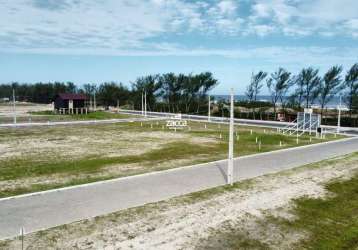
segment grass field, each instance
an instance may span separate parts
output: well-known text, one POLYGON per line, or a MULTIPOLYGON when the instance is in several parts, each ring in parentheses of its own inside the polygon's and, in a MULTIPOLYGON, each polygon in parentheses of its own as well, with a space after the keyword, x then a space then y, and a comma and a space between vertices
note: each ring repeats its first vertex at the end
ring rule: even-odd
MULTIPOLYGON (((137 117, 134 115, 129 115, 125 114, 113 113, 103 111, 99 111, 93 112, 87 114, 71 115, 63 115, 55 114, 51 111, 37 111, 24 114, 19 114, 17 117, 17 123, 44 122, 68 121, 89 120, 93 120, 116 119, 121 119, 126 118, 137 117)), ((0 123, 13 123, 13 117, 9 116, 5 117, 0 117, 0 123)))
MULTIPOLYGON (((91 182, 161 170, 227 158, 227 147, 228 135, 227 126, 191 122, 186 130, 175 132, 166 128, 163 122, 133 122, 116 124, 63 127, 59 126, 53 127, 0 129, 0 197, 9 196, 60 187, 91 182)), ((317 139, 308 135, 300 137, 297 145, 296 138, 277 134, 275 130, 258 128, 236 127, 235 156, 245 155, 331 140, 340 138, 329 135, 324 139, 317 139), (261 148, 255 141, 261 142, 261 148)))
MULTIPOLYGON (((232 186, 223 186, 202 191, 164 201, 119 211, 114 213, 37 232, 25 236, 25 248, 32 249, 156 249, 298 249, 357 249, 358 243, 358 152, 349 155, 312 164, 236 183, 232 186)), ((17 238, 0 242, 0 248, 9 249, 21 249, 21 241, 17 238)))

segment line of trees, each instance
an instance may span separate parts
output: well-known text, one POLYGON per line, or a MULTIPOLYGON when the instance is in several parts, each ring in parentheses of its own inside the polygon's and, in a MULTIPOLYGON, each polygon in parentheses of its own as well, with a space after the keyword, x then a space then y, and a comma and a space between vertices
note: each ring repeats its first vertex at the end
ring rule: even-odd
POLYGON ((20 101, 26 101, 40 103, 48 103, 52 102, 58 93, 83 93, 93 98, 95 96, 98 104, 106 106, 129 105, 137 109, 140 109, 142 94, 146 91, 148 110, 172 112, 199 113, 207 112, 207 93, 215 87, 219 83, 210 72, 205 72, 198 74, 176 74, 172 73, 151 75, 140 77, 131 83, 130 89, 121 83, 111 82, 106 82, 99 85, 93 84, 84 84, 81 88, 70 82, 38 83, 32 84, 20 83, 0 84, 0 98, 11 98, 13 88, 16 92, 16 99, 20 101))
POLYGON ((298 110, 309 107, 313 104, 319 102, 322 115, 326 106, 335 96, 339 95, 343 96, 343 101, 349 109, 350 118, 352 114, 358 112, 358 63, 356 63, 342 76, 343 66, 333 66, 320 77, 319 70, 312 67, 304 68, 296 75, 293 75, 282 67, 269 75, 265 72, 261 71, 252 75, 251 82, 247 87, 246 94, 249 102, 255 102, 257 97, 266 81, 266 85, 270 94, 275 116, 277 111, 278 103, 280 103, 283 110, 288 107, 298 110))

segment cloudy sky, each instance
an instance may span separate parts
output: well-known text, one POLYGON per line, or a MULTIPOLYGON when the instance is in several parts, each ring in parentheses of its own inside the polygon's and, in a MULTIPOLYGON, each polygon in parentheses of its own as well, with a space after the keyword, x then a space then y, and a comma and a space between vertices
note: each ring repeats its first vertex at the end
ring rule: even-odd
POLYGON ((252 72, 263 70, 270 72, 281 66, 295 73, 302 67, 311 66, 319 68, 323 72, 329 67, 335 64, 342 64, 346 69, 358 60, 358 0, 352 0, 226 0, 201 0, 197 1, 179 0, 0 0, 0 82, 73 81, 78 84, 90 82, 119 81, 128 84, 138 76, 149 74, 166 72, 197 73, 203 71, 212 71, 221 83, 212 93, 217 94, 225 94, 231 86, 239 93, 243 92, 252 72))

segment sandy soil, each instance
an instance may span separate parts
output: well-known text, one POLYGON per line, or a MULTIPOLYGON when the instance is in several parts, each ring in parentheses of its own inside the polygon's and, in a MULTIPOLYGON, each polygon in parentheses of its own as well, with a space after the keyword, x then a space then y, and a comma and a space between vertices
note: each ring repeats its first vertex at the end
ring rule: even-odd
MULTIPOLYGON (((37 129, 32 129, 20 131, 20 134, 9 138, 0 138, 0 168, 7 165, 20 160, 25 165, 50 163, 91 158, 122 157, 133 155, 138 155, 164 147, 167 143, 176 142, 184 142, 194 144, 216 143, 216 139, 201 137, 194 137, 186 133, 178 133, 166 131, 143 131, 129 130, 116 125, 109 125, 105 126, 76 126, 69 128, 65 127, 47 128, 39 130, 37 129)), ((144 162, 140 164, 121 164, 106 166, 104 170, 97 173, 93 173, 89 176, 85 174, 76 174, 72 176, 66 173, 61 175, 56 174, 22 178, 11 180, 0 181, 0 191, 11 190, 18 188, 27 188, 35 184, 62 184, 67 182, 71 179, 92 178, 110 178, 113 176, 130 175, 136 172, 140 173, 142 171, 149 168, 144 162)), ((185 165, 195 160, 200 160, 200 156, 193 159, 188 159, 182 162, 176 161, 170 161, 150 167, 153 171, 162 168, 169 168, 181 164, 185 165)))
MULTIPOLYGON (((185 197, 172 199, 168 201, 142 207, 72 224, 66 226, 27 236, 26 246, 30 249, 135 249, 207 249, 208 244, 215 249, 215 230, 223 231, 231 227, 243 232, 247 237, 267 243, 274 249, 290 249, 290 245, 306 235, 302 232, 283 232, 278 228, 268 228, 264 220, 267 215, 281 216, 287 218, 293 218, 289 211, 292 199, 304 196, 321 197, 328 195, 322 184, 337 178, 348 178, 358 171, 358 154, 352 157, 342 158, 338 161, 326 161, 315 167, 309 166, 303 167, 277 174, 260 177, 250 181, 247 187, 222 192, 205 199, 188 201, 185 197)), ((19 247, 19 240, 14 240, 6 246, 10 249, 19 247)))
POLYGON ((159 147, 164 144, 180 140, 188 140, 193 143, 206 143, 209 139, 203 138, 192 138, 187 134, 156 131, 150 132, 124 131, 111 127, 108 129, 93 129, 90 127, 72 127, 70 130, 63 127, 57 129, 51 133, 37 133, 32 136, 18 136, 10 139, 0 140, 0 160, 9 160, 19 157, 26 157, 30 158, 35 157, 40 160, 42 156, 46 159, 53 157, 59 159, 71 159, 84 158, 90 156, 112 157, 119 156, 141 154, 159 147))
MULTIPOLYGON (((42 104, 26 103, 16 102, 16 114, 19 116, 28 116, 29 114, 28 115, 29 112, 42 111, 53 110, 53 108, 52 104, 42 104)), ((12 103, 1 103, 0 106, 0 117, 12 117, 13 115, 13 108, 12 103)))

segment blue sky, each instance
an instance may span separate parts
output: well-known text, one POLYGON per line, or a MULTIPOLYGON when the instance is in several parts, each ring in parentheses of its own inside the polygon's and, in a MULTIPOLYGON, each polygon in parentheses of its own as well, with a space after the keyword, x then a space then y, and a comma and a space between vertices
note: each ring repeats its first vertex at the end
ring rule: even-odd
POLYGON ((111 81, 122 82, 129 85, 136 77, 148 74, 172 72, 181 73, 198 73, 202 71, 212 71, 221 84, 211 92, 215 94, 226 94, 232 86, 239 95, 243 93, 253 71, 263 70, 270 73, 281 66, 296 74, 301 67, 312 66, 319 68, 322 73, 334 64, 342 64, 346 70, 358 60, 358 0, 259 0, 255 1, 243 0, 209 0, 205 1, 165 0, 0 0, 0 82, 72 81, 78 84, 111 81))

